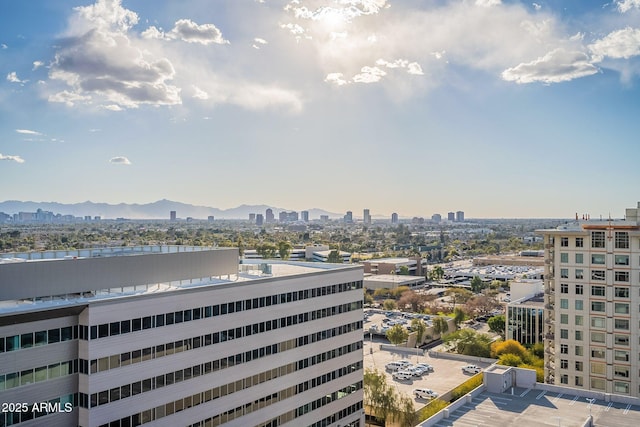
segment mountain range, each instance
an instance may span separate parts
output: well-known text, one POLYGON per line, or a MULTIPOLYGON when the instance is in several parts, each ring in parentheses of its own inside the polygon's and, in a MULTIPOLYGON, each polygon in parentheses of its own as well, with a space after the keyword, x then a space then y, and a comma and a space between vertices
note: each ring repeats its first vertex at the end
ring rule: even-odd
MULTIPOLYGON (((18 201, 12 200, 0 202, 0 211, 10 215, 20 212, 35 212, 39 209, 52 212, 56 214, 71 215, 78 217, 91 216, 99 216, 103 219, 125 218, 130 219, 169 219, 170 211, 176 211, 177 218, 207 219, 210 215, 217 219, 248 219, 250 213, 260 213, 264 215, 266 209, 271 208, 277 218, 279 212, 293 210, 264 205, 243 205, 233 208, 225 209, 203 206, 198 206, 164 199, 152 203, 142 204, 132 204, 122 203, 118 204, 98 203, 88 201, 80 203, 68 204, 53 202, 18 201)), ((321 209, 308 209, 310 219, 319 219, 320 215, 327 215, 331 218, 342 218, 343 214, 329 212, 321 209)))

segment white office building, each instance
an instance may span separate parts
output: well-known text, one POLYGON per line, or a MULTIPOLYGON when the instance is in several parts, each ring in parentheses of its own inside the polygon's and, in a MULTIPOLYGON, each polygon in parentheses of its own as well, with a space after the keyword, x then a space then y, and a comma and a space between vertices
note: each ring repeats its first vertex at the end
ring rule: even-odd
POLYGON ((362 267, 312 263, 262 262, 238 264, 238 249, 154 246, 11 255, 0 262, 0 402, 26 403, 26 407, 15 405, 0 413, 0 426, 46 426, 118 427, 142 425, 157 426, 363 426, 362 309, 362 267))
POLYGON ((538 231, 544 236, 545 250, 545 382, 560 384, 598 391, 640 397, 640 334, 638 325, 640 321, 640 205, 626 210, 625 220, 581 220, 552 229, 538 231))

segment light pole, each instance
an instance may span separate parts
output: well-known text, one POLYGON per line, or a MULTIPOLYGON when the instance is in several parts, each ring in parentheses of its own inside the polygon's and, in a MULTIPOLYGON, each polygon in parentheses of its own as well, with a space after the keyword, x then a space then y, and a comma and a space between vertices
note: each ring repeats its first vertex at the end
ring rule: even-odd
POLYGON ((592 415, 591 410, 591 409, 593 402, 597 399, 593 398, 584 398, 589 402, 589 406, 588 404, 590 418, 590 420, 592 415))

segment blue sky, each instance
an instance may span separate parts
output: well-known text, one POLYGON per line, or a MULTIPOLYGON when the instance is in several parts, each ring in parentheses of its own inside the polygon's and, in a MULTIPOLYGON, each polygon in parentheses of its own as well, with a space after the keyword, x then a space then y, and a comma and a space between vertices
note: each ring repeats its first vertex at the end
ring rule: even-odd
POLYGON ((76 202, 143 203, 164 199, 228 209, 241 204, 264 204, 299 210, 317 207, 335 212, 371 210, 373 215, 425 216, 463 209, 468 217, 572 217, 576 212, 618 217, 640 200, 640 140, 640 0, 588 1, 412 0, 210 1, 108 0, 88 1, 4 0, 0 6, 0 200, 76 202))

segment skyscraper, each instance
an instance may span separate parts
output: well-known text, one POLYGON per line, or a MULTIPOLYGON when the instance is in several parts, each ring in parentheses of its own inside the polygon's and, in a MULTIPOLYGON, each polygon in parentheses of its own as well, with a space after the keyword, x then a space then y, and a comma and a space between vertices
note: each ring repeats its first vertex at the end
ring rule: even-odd
POLYGON ((267 208, 265 214, 265 219, 266 223, 271 223, 275 222, 275 216, 272 209, 271 208, 267 208))
POLYGON ((398 214, 394 212, 391 216, 391 223, 393 224, 397 224, 398 222, 398 214))
POLYGON ((640 304, 640 295, 637 285, 640 281, 640 202, 637 208, 626 209, 625 220, 583 220, 563 225, 555 229, 538 230, 544 236, 545 264, 545 382, 565 385, 598 391, 640 397, 640 331, 638 327, 638 308, 640 304))
POLYGON ((448 221, 452 221, 451 222, 455 221, 455 213, 453 212, 448 212, 447 217, 448 221))
POLYGON ((345 215, 344 216, 344 222, 347 223, 352 223, 353 221, 353 216, 352 211, 347 211, 345 215))
POLYGON ((170 221, 176 221, 177 215, 176 211, 170 211, 170 221))
POLYGON ((363 212, 363 222, 366 224, 371 224, 371 219, 370 210, 368 209, 364 209, 363 212))
POLYGON ((464 222, 464 212, 462 211, 457 211, 456 214, 456 222, 464 222))
POLYGON ((264 218, 262 214, 256 214, 255 217, 255 222, 257 226, 262 226, 264 222, 264 218))
POLYGON ((307 211, 301 211, 301 220, 305 222, 309 222, 309 212, 307 211))

